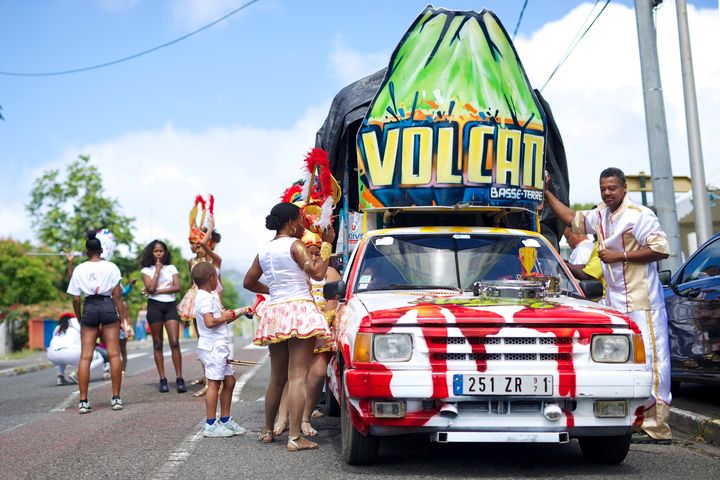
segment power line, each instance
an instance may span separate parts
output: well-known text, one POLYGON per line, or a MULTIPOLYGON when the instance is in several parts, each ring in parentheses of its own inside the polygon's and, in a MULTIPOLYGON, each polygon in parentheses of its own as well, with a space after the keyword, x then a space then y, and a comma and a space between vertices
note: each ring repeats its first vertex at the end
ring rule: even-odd
POLYGON ((582 29, 582 25, 585 25, 598 4, 600 0, 596 0, 596 1, 585 20, 578 31, 578 33, 568 47, 563 57, 540 89, 541 93, 558 70, 567 59, 575 48, 588 32, 595 22, 604 11, 610 2, 612 0, 606 0, 605 3, 595 17, 583 32, 582 34, 578 36, 579 33, 582 29))
POLYGON ((66 70, 46 72, 14 72, 0 71, 0 75, 9 76, 37 77, 44 76, 54 76, 78 73, 103 68, 132 60, 145 55, 177 43, 210 28, 244 9, 260 0, 251 0, 220 18, 198 29, 173 40, 157 46, 123 58, 91 66, 66 70))
POLYGON ((528 3, 528 0, 525 0, 519 15, 519 17, 512 36, 512 40, 514 40, 517 33, 523 17, 524 12, 528 3))

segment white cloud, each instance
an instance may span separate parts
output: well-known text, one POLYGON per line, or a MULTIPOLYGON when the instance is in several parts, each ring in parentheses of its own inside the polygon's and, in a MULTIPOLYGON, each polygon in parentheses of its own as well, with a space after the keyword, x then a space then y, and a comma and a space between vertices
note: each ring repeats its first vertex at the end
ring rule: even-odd
MULTIPOLYGON (((637 174, 641 169, 650 174, 635 16, 633 9, 617 4, 611 4, 548 85, 543 93, 552 108, 566 147, 571 183, 571 202, 599 201, 597 182, 600 171, 607 166, 618 166, 629 174, 637 174)), ((717 10, 699 10, 690 5, 688 12, 706 173, 709 180, 719 174, 720 143, 715 141, 711 128, 720 122, 720 92, 717 87, 717 80, 720 76, 720 61, 712 41, 718 28, 717 10)), ((676 15, 674 2, 666 2, 656 15, 659 58, 670 147, 674 175, 689 175, 689 167, 676 15)), ((532 84, 539 88, 546 80, 592 7, 584 3, 559 20, 547 24, 528 37, 517 37, 515 44, 532 84)))
MULTIPOLYGON (((155 131, 134 132, 96 144, 73 146, 53 162, 31 173, 33 178, 45 170, 64 167, 77 158, 78 151, 89 154, 93 164, 99 167, 107 194, 119 200, 123 214, 135 217, 135 239, 142 244, 156 238, 165 238, 182 247, 185 255, 190 256, 187 240, 189 211, 196 194, 213 193, 215 197, 216 227, 223 237, 217 251, 224 258, 226 267, 244 271, 256 254, 259 246, 273 236, 265 227, 265 217, 287 187, 301 176, 302 158, 314 145, 315 133, 324 120, 328 106, 310 109, 289 130, 263 129, 239 125, 214 128, 199 132, 188 132, 171 125, 155 131)), ((21 206, 0 209, 0 221, 15 238, 27 238, 22 232, 29 232, 28 219, 23 218, 21 206)))
POLYGON ((346 45, 342 37, 335 38, 333 53, 331 55, 331 75, 337 79, 342 85, 346 85, 371 74, 387 66, 392 51, 380 52, 362 53, 346 45))
MULTIPOLYGON (((177 25, 181 28, 189 28, 193 29, 201 27, 220 18, 243 5, 247 4, 250 0, 172 0, 170 5, 171 13, 177 25)), ((276 1, 269 2, 261 2, 260 5, 253 5, 249 7, 253 9, 261 8, 266 10, 279 8, 276 1)), ((233 18, 238 18, 245 14, 243 10, 233 15, 233 18)))

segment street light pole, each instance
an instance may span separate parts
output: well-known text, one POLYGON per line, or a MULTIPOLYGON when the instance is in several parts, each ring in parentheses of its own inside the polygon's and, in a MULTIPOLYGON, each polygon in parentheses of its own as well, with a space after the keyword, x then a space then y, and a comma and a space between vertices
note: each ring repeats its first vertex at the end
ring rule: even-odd
POLYGON ((689 157, 692 181, 693 205, 697 238, 698 245, 704 243, 712 234, 712 222, 705 176, 695 86, 687 12, 687 0, 676 0, 677 18, 684 97, 689 157))
POLYGON ((660 77, 655 30, 652 12, 653 0, 635 0, 635 7, 638 36, 646 125, 653 191, 654 205, 661 225, 667 235, 670 252, 669 258, 663 262, 663 267, 675 271, 681 266, 681 247, 674 193, 673 182, 663 98, 660 77))

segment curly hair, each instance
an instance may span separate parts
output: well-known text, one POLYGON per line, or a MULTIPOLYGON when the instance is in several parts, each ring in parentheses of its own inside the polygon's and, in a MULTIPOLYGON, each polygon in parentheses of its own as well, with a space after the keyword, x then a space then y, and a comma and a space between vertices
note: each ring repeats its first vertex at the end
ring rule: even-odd
POLYGON ((170 265, 172 260, 171 253, 166 244, 162 240, 155 239, 144 247, 141 259, 141 267, 143 268, 153 266, 155 262, 153 251, 156 245, 161 245, 165 252, 162 258, 163 265, 170 265))

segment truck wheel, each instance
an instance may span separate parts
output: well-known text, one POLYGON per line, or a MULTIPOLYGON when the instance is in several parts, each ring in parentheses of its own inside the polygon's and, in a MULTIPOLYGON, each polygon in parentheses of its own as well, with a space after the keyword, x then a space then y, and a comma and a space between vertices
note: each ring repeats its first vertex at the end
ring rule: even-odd
POLYGON ((325 392, 325 414, 330 417, 338 417, 341 413, 340 409, 340 405, 333 394, 328 385, 326 385, 325 392))
POLYGON ((377 457, 379 449, 379 438, 369 435, 363 435, 355 429, 350 419, 349 408, 346 401, 343 401, 341 408, 341 424, 342 454, 346 463, 350 465, 368 465, 374 463, 377 457))
POLYGON ((585 458, 595 463, 604 464, 619 464, 624 460, 629 450, 631 441, 631 434, 619 436, 609 436, 603 437, 599 436, 583 437, 579 437, 579 444, 585 458))

